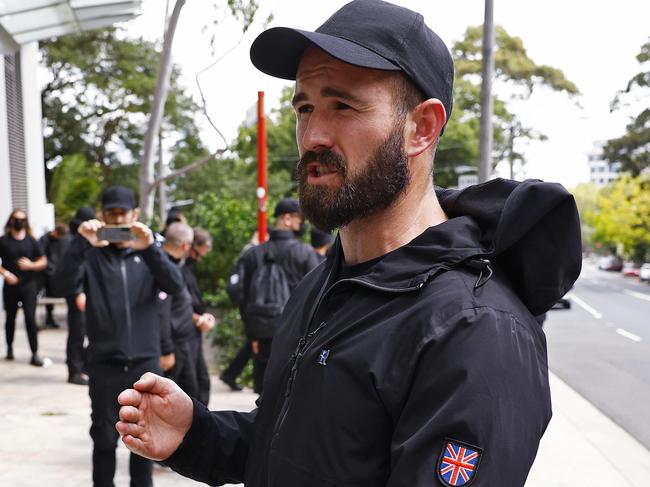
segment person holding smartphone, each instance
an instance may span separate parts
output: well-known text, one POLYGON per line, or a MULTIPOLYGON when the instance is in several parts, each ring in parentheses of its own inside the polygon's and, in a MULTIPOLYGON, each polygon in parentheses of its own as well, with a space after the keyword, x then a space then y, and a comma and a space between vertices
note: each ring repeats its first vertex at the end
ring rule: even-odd
POLYGON ((16 315, 20 304, 23 310, 28 339, 32 355, 30 364, 36 366, 43 366, 44 362, 38 355, 37 327, 35 319, 36 302, 38 290, 37 273, 41 271, 47 267, 47 260, 39 244, 32 235, 31 229, 27 215, 23 210, 15 209, 8 218, 4 228, 4 235, 0 237, 0 259, 3 263, 0 267, 0 274, 4 278, 3 299, 6 315, 5 331, 7 347, 6 360, 14 360, 13 345, 16 315))
MULTIPOLYGON (((120 391, 131 384, 146 371, 161 373, 160 356, 161 331, 157 309, 157 298, 160 290, 170 294, 178 293, 184 286, 180 269, 170 261, 155 241, 152 231, 144 224, 137 221, 139 215, 135 193, 126 187, 113 186, 106 189, 102 196, 101 220, 93 219, 83 222, 56 269, 53 279, 54 292, 61 296, 71 295, 77 290, 79 277, 86 297, 86 330, 89 342, 88 351, 88 369, 92 424, 90 432, 93 442, 93 482, 96 487, 112 485, 116 464, 115 452, 118 436, 113 426, 118 420, 118 405, 115 398, 120 391)), ((152 486, 152 462, 132 453, 130 460, 131 487, 152 486)))

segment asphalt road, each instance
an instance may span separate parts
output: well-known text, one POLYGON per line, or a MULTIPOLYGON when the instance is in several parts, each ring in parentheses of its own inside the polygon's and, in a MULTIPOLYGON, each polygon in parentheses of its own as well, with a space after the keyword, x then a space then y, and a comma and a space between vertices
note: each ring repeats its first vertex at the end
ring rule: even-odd
POLYGON ((548 344, 549 366, 553 372, 645 446, 650 449, 650 285, 640 282, 635 278, 625 278, 619 273, 612 273, 598 270, 594 263, 584 261, 582 274, 569 295, 572 303, 571 310, 550 310, 545 326, 548 344))

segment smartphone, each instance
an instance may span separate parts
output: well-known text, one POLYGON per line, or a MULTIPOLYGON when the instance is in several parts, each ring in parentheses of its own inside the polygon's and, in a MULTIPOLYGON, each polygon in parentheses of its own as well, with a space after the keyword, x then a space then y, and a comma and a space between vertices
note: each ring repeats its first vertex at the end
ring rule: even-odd
POLYGON ((97 236, 99 240, 105 240, 109 242, 119 242, 130 241, 135 237, 131 234, 130 225, 125 226, 123 225, 106 225, 97 231, 97 236))

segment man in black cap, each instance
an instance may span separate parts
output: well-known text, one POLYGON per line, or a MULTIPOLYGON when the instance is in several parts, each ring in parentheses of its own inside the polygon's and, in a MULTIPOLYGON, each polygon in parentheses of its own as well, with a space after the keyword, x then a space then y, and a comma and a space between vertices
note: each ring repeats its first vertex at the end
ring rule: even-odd
POLYGON ((304 218, 301 212, 298 200, 294 198, 283 198, 277 204, 274 211, 275 223, 268 241, 253 247, 243 254, 243 294, 240 309, 248 338, 252 343, 254 391, 261 395, 263 388, 265 371, 270 353, 273 336, 279 324, 278 316, 285 304, 290 293, 304 276, 319 263, 314 250, 296 238, 304 233, 304 218), (268 268, 269 261, 277 264, 280 275, 268 268), (286 277, 286 288, 281 290, 281 281, 286 277))
MULTIPOLYGON (((53 281, 56 293, 61 296, 73 295, 79 288, 79 278, 86 297, 86 329, 89 342, 88 351, 88 369, 92 424, 90 431, 93 442, 93 486, 98 487, 112 486, 116 463, 115 451, 118 437, 113 426, 118 419, 118 406, 114 398, 120 391, 131 384, 145 372, 161 373, 161 332, 157 309, 157 298, 160 290, 172 295, 182 290, 184 285, 179 267, 174 265, 155 242, 152 231, 144 224, 137 221, 139 213, 134 192, 126 187, 113 186, 106 189, 102 196, 101 220, 91 219, 80 224, 77 232, 56 269, 53 281), (108 225, 130 228, 130 234, 109 241, 102 238, 102 229, 108 225)), ((130 454, 131 487, 148 487, 152 485, 152 462, 136 454, 130 454)))
POLYGON ((262 33, 251 46, 251 59, 258 68, 271 75, 297 80, 293 103, 297 117, 299 196, 303 213, 318 229, 340 229, 330 256, 298 284, 284 310, 267 369, 264 394, 253 412, 208 411, 166 380, 149 373, 117 398, 123 406, 117 428, 129 449, 165 462, 176 471, 209 484, 244 482, 246 486, 482 486, 523 487, 551 413, 545 338, 533 316, 550 308, 578 276, 581 262, 579 221, 573 199, 559 184, 497 180, 462 191, 435 191, 432 178, 435 148, 452 110, 453 63, 446 46, 417 13, 379 0, 355 0, 340 9, 314 33, 279 27, 262 33))

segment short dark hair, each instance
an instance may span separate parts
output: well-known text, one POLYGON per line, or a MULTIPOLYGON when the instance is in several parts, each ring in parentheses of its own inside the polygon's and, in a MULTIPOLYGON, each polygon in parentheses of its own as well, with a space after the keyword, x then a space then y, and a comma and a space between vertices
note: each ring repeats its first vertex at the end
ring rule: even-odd
POLYGON ((426 98, 419 88, 405 75, 401 72, 397 72, 392 75, 393 83, 393 90, 394 100, 396 104, 396 115, 401 118, 403 118, 418 105, 426 99, 426 98))

